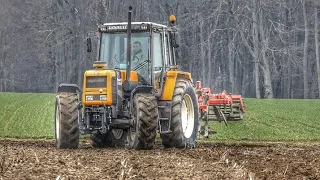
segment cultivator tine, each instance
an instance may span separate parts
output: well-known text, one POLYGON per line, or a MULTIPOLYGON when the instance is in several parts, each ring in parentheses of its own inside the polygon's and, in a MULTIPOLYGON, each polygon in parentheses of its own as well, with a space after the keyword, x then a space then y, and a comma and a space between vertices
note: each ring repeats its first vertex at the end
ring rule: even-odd
POLYGON ((208 121, 206 121, 204 128, 204 137, 207 138, 209 137, 209 130, 208 121))
POLYGON ((224 113, 222 113, 220 109, 215 106, 213 106, 214 111, 216 116, 219 121, 223 120, 224 121, 226 126, 227 126, 227 121, 224 115, 224 113))
POLYGON ((209 126, 208 121, 205 121, 201 120, 202 122, 199 127, 199 132, 198 130, 199 134, 198 137, 199 139, 201 135, 205 137, 203 138, 209 138, 209 126))
POLYGON ((208 139, 210 135, 214 134, 215 133, 217 132, 213 131, 208 130, 210 129, 209 124, 208 113, 207 111, 203 111, 201 114, 199 123, 198 134, 198 139, 199 139, 201 135, 205 138, 207 138, 208 139))

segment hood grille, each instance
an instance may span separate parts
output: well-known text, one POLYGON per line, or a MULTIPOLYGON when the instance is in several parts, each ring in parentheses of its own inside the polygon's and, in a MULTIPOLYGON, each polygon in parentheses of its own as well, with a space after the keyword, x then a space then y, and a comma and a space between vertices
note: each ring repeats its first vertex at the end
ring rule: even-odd
POLYGON ((107 77, 101 77, 97 76, 89 77, 91 76, 87 77, 86 78, 86 88, 106 88, 107 84, 107 77))

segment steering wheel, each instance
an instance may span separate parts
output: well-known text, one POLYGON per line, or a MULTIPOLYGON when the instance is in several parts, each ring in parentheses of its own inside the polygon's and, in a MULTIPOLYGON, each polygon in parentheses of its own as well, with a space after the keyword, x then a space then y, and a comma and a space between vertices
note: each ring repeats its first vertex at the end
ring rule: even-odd
POLYGON ((147 74, 146 71, 146 67, 147 69, 150 62, 150 60, 147 60, 143 61, 144 62, 138 64, 138 65, 131 69, 134 71, 136 71, 141 72, 138 74, 142 75, 146 75, 147 74))
POLYGON ((139 75, 147 81, 148 81, 150 77, 148 75, 148 66, 150 62, 150 60, 146 60, 144 61, 133 68, 132 69, 133 71, 137 71, 139 75))

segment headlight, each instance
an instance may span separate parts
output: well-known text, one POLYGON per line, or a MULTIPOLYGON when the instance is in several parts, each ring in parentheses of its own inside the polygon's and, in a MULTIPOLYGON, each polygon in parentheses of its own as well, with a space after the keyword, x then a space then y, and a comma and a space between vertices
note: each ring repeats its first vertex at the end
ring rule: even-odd
POLYGON ((107 30, 107 28, 106 27, 102 27, 99 29, 103 32, 106 32, 107 30))
POLYGON ((86 101, 92 101, 93 99, 93 95, 86 95, 86 101))
POLYGON ((148 28, 149 27, 145 24, 142 24, 140 28, 143 30, 147 30, 148 28))
POLYGON ((105 95, 100 95, 100 100, 103 101, 107 100, 107 96, 105 95))

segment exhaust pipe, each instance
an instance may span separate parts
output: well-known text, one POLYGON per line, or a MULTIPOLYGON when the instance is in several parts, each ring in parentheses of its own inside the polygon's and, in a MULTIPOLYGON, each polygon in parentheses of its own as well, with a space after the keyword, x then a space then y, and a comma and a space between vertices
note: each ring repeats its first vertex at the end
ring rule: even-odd
POLYGON ((123 87, 124 91, 129 92, 131 92, 138 84, 138 82, 132 82, 130 81, 131 71, 131 35, 132 19, 131 21, 132 6, 129 6, 128 16, 127 33, 127 60, 126 75, 126 79, 123 84, 123 87))
POLYGON ((126 80, 129 81, 130 81, 131 69, 131 23, 132 19, 131 21, 132 6, 129 6, 128 16, 127 33, 127 63, 126 76, 126 80))

